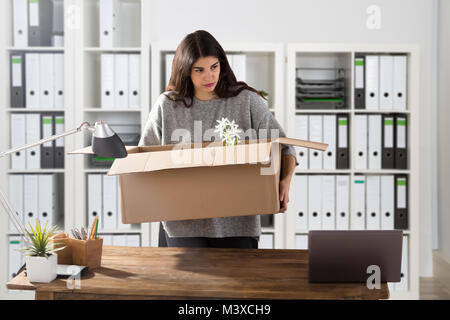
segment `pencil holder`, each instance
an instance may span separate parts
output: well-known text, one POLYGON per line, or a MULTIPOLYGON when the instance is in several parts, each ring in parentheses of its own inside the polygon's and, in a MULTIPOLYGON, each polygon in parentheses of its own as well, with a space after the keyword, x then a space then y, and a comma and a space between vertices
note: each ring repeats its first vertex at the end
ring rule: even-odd
POLYGON ((51 241, 50 239, 50 243, 53 243, 53 247, 56 249, 57 248, 65 247, 64 249, 57 251, 57 264, 72 265, 72 252, 68 234, 66 233, 60 233, 56 235, 55 235, 51 241))
POLYGON ((69 238, 72 254, 72 263, 75 265, 87 266, 89 269, 93 269, 101 267, 102 248, 103 244, 103 239, 99 238, 95 240, 80 240, 69 238))

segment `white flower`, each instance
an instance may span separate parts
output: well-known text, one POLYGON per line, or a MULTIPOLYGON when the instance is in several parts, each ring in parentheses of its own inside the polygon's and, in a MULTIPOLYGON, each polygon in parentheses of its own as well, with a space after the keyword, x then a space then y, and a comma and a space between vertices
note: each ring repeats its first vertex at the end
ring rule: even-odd
POLYGON ((227 146, 237 144, 237 141, 240 137, 239 133, 243 131, 239 129, 238 130, 238 125, 236 124, 234 120, 230 122, 227 118, 223 118, 220 120, 215 120, 219 123, 218 124, 215 128, 216 128, 215 132, 219 132, 221 140, 225 142, 227 146))

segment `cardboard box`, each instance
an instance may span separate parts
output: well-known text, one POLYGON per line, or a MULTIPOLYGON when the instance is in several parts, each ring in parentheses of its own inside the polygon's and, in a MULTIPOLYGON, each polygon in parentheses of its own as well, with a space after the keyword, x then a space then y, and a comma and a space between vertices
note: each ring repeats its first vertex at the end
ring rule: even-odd
POLYGON ((72 252, 72 262, 74 265, 87 266, 90 270, 101 267, 102 250, 103 244, 103 239, 99 238, 94 240, 79 240, 70 238, 69 241, 72 252))
MULTIPOLYGON (((122 220, 125 224, 235 216, 242 216, 278 213, 280 209, 279 188, 281 157, 281 144, 311 148, 323 151, 327 148, 326 144, 287 138, 279 138, 275 140, 253 140, 241 141, 235 146, 225 146, 221 143, 184 144, 138 147, 127 147, 128 157, 121 159, 116 159, 107 175, 119 175, 122 220)), ((92 154, 91 146, 68 154, 92 154)))

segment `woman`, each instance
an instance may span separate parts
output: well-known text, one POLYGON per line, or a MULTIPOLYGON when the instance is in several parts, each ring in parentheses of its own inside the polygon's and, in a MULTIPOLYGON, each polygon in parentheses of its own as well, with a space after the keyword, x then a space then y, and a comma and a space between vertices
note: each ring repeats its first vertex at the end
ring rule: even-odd
MULTIPOLYGON (((180 142, 188 143, 212 141, 211 131, 217 124, 217 120, 227 118, 239 125, 239 129, 248 134, 248 139, 259 139, 258 130, 265 130, 270 134, 272 129, 279 130, 279 136, 285 136, 284 132, 265 104, 261 95, 253 88, 242 82, 238 82, 230 67, 223 49, 213 36, 207 32, 201 30, 187 35, 176 50, 172 66, 172 72, 167 91, 160 95, 152 109, 142 135, 139 145, 172 144, 180 142), (200 126, 202 135, 198 138, 200 126)), ((162 222, 166 233, 167 246, 200 247, 257 248, 261 230, 260 215, 162 222)), ((282 146, 282 166, 280 180, 280 190, 281 212, 285 212, 287 208, 290 181, 297 163, 293 146, 282 146)), ((213 140, 220 141, 218 133, 213 140)), ((274 138, 273 135, 266 138, 274 138)))

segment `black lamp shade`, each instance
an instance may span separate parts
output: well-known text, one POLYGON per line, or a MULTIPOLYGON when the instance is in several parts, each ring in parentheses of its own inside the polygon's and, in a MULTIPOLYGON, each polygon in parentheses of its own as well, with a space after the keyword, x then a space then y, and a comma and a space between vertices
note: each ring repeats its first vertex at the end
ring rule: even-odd
POLYGON ((93 136, 92 139, 92 147, 93 153, 101 157, 110 158, 123 158, 127 156, 127 152, 125 146, 123 142, 117 134, 114 134, 113 136, 101 138, 93 136))

